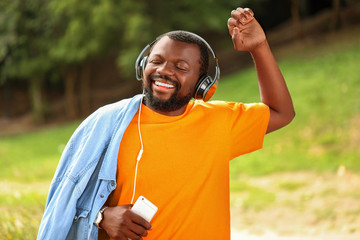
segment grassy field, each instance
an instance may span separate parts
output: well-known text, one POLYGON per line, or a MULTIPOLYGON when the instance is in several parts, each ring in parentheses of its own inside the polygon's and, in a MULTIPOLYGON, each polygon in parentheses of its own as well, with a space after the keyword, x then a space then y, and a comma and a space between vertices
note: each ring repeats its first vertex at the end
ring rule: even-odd
MULTIPOLYGON (((305 209, 312 207, 311 223, 327 222, 333 223, 333 228, 327 226, 324 231, 334 231, 344 226, 335 222, 346 218, 347 233, 355 234, 360 232, 358 227, 350 226, 348 222, 359 223, 360 205, 359 194, 355 192, 359 184, 357 176, 360 172, 360 72, 359 68, 360 50, 360 38, 351 32, 345 32, 338 36, 328 36, 315 40, 305 40, 276 51, 281 69, 287 81, 297 113, 295 120, 289 126, 267 136, 262 150, 239 158, 231 162, 231 189, 233 213, 244 216, 242 222, 234 221, 235 228, 245 228, 255 225, 254 220, 266 219, 262 214, 266 213, 280 218, 274 210, 284 206, 297 210, 296 214, 304 213, 305 209), (336 207, 340 204, 334 197, 341 196, 349 200, 353 207, 338 214, 336 207), (319 198, 328 200, 328 208, 315 207, 319 198), (316 181, 322 181, 322 188, 313 188, 316 181), (339 185, 340 180, 334 176, 344 176, 348 176, 341 181, 343 185, 339 185), (343 188, 353 180, 353 188, 343 188), (333 182, 336 186, 328 185, 333 182)), ((79 123, 71 124, 20 135, 0 138, 0 213, 0 239, 35 239, 45 203, 48 187, 61 153, 71 134, 79 123)), ((222 78, 214 99, 248 102, 255 102, 259 100, 255 69, 250 69, 222 78)))

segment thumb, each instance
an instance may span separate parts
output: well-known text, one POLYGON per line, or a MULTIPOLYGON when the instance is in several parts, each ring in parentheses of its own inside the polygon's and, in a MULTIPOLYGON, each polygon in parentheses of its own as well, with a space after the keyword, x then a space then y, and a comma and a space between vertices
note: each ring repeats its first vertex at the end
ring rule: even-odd
POLYGON ((237 38, 238 35, 240 30, 239 29, 238 27, 234 27, 233 29, 233 33, 232 36, 233 40, 237 38))

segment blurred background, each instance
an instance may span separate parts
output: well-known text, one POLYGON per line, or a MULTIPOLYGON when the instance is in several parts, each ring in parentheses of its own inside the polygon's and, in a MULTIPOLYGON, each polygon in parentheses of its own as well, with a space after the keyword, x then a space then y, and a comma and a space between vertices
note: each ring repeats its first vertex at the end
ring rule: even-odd
POLYGON ((254 67, 249 53, 235 52, 227 28, 227 21, 232 10, 240 6, 251 8, 265 32, 292 94, 297 116, 291 125, 267 136, 262 150, 231 161, 231 198, 233 238, 252 239, 319 239, 360 239, 360 130, 360 0, 221 0, 169 0, 165 1, 125 0, 0 0, 0 213, 0 239, 35 239, 45 203, 49 185, 62 151, 67 141, 82 119, 101 106, 141 93, 141 83, 135 80, 134 63, 140 51, 162 33, 179 29, 195 32, 207 40, 218 56, 222 76, 214 99, 247 102, 260 102, 254 67))

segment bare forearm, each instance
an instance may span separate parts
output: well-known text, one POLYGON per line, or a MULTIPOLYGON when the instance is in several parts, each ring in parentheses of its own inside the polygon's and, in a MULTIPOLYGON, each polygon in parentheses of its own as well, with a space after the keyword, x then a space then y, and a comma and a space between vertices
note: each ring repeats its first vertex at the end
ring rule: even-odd
POLYGON ((263 103, 269 106, 270 110, 270 118, 269 125, 267 131, 268 133, 272 131, 276 130, 290 123, 295 115, 294 109, 291 97, 287 87, 286 83, 273 55, 271 51, 267 41, 265 41, 254 49, 251 53, 254 60, 258 76, 258 81, 260 92, 261 99, 263 103))
POLYGON ((238 8, 231 12, 231 18, 228 19, 228 26, 230 35, 231 35, 235 50, 240 51, 250 51, 255 62, 258 75, 258 80, 262 102, 269 106, 270 110, 270 118, 267 133, 278 129, 290 123, 295 114, 291 98, 284 79, 280 70, 274 58, 267 42, 265 34, 260 25, 254 17, 254 13, 249 8, 238 8))

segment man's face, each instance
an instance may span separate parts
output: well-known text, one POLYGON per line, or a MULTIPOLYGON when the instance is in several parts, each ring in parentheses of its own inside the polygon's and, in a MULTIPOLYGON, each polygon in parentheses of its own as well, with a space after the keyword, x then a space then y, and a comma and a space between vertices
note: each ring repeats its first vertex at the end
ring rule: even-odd
POLYGON ((181 110, 180 112, 186 108, 186 104, 190 101, 193 95, 195 86, 200 74, 200 51, 198 45, 173 40, 165 36, 158 41, 154 46, 148 58, 148 61, 144 73, 145 104, 149 107, 162 113, 168 113, 181 110))

